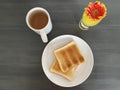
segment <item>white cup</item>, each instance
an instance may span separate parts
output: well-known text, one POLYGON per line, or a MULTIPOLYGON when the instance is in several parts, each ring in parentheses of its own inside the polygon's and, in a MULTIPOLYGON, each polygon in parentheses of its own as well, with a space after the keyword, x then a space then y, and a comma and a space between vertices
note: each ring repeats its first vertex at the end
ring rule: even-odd
POLYGON ((26 22, 29 28, 41 36, 42 40, 44 43, 48 42, 48 39, 47 34, 50 33, 51 29, 52 31, 52 24, 50 16, 47 10, 43 8, 39 7, 36 7, 32 9, 27 13, 26 18, 26 22), (37 11, 40 11, 45 12, 48 17, 48 21, 46 25, 46 26, 41 29, 36 29, 31 26, 29 20, 31 15, 37 11))

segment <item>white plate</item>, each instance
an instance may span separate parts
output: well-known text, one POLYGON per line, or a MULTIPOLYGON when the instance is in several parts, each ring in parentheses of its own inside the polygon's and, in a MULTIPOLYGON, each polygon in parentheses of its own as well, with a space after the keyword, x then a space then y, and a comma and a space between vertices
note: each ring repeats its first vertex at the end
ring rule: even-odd
POLYGON ((78 37, 71 35, 61 35, 63 36, 59 36, 54 39, 48 43, 43 52, 42 59, 42 64, 43 70, 45 74, 48 78, 51 81, 55 84, 63 87, 72 87, 80 84, 84 82, 89 76, 92 70, 94 62, 93 54, 89 46, 85 41, 78 37), (78 67, 75 73, 75 77, 73 81, 70 81, 63 77, 58 75, 59 74, 57 74, 50 72, 50 67, 55 57, 53 51, 58 48, 67 44, 69 42, 74 40, 74 42, 75 40, 81 52, 85 58, 85 62, 78 67))

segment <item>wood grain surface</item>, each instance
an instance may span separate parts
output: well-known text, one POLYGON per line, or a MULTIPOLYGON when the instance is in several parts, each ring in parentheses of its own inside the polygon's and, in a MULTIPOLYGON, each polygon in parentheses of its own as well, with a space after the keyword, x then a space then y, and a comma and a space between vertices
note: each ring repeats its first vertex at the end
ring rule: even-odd
POLYGON ((102 3, 103 2, 107 5, 108 11, 107 17, 98 25, 89 29, 88 31, 81 31, 78 26, 79 21, 81 18, 84 9, 90 1, 95 1, 93 0, 0 0, 0 90, 120 90, 120 17, 120 11, 119 13, 120 5, 120 0, 102 0, 102 3), (49 41, 56 37, 60 35, 69 34, 75 35, 83 39, 89 44, 92 49, 94 56, 95 61, 93 70, 89 78, 83 83, 82 84, 75 87, 70 88, 66 88, 60 87, 54 84, 50 81, 48 79, 45 75, 42 69, 41 62, 41 58, 44 47, 48 44, 44 44, 41 39, 40 36, 35 33, 28 28, 26 24, 25 19, 27 12, 34 7, 42 7, 46 9, 47 9, 50 14, 52 20, 53 26, 52 32, 48 35, 49 41))

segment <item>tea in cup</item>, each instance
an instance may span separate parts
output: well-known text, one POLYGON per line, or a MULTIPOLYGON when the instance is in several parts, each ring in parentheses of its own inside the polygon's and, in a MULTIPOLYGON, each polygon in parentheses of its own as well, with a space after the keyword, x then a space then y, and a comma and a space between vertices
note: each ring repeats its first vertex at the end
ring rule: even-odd
POLYGON ((32 9, 27 13, 26 18, 26 22, 29 28, 41 36, 41 38, 44 43, 48 42, 47 34, 52 30, 52 24, 50 16, 47 10, 43 8, 39 7, 36 7, 32 9))

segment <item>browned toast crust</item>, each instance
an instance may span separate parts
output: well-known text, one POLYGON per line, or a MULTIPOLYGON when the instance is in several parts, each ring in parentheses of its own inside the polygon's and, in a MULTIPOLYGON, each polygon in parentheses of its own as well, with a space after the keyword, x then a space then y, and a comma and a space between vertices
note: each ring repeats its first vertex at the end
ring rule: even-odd
POLYGON ((68 71, 73 67, 78 65, 83 62, 85 61, 83 60, 85 60, 83 56, 80 52, 79 48, 78 48, 76 43, 73 41, 64 46, 54 51, 54 53, 56 57, 60 67, 63 72, 67 72, 68 71))
POLYGON ((75 71, 77 67, 75 67, 70 70, 66 72, 62 72, 60 68, 57 60, 55 59, 52 64, 50 68, 50 71, 55 73, 61 76, 62 76, 67 79, 71 81, 75 78, 74 77, 75 71))

